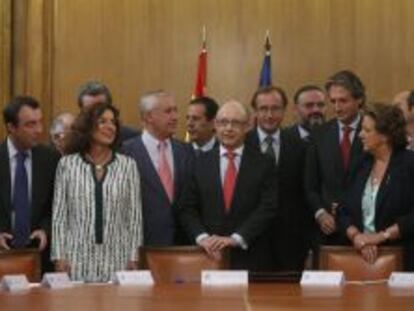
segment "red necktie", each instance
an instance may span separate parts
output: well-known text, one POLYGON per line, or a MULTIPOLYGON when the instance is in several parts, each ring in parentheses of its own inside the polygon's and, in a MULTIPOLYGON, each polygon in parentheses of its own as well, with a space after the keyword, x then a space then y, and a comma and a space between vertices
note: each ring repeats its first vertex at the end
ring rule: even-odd
POLYGON ((229 151, 225 154, 228 159, 228 163, 224 178, 223 189, 225 205, 226 212, 230 211, 231 205, 237 174, 237 169, 235 163, 235 158, 236 154, 233 151, 229 151))
POLYGON ((346 171, 348 170, 350 154, 351 144, 350 133, 352 132, 353 128, 348 126, 344 126, 342 129, 343 135, 342 140, 340 144, 342 157, 344 169, 346 171))
POLYGON ((166 142, 160 142, 159 147, 158 145, 159 151, 159 161, 158 172, 160 179, 167 194, 171 202, 173 201, 174 191, 174 186, 171 169, 169 164, 167 160, 166 150, 167 146, 166 142))

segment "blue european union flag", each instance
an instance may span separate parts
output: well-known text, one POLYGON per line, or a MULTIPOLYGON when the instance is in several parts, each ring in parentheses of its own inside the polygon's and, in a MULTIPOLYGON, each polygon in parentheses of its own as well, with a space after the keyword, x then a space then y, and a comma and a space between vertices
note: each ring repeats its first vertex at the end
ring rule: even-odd
POLYGON ((268 36, 266 39, 265 50, 265 54, 261 70, 260 77, 259 87, 264 87, 273 85, 272 84, 272 80, 271 59, 271 47, 270 42, 268 36))

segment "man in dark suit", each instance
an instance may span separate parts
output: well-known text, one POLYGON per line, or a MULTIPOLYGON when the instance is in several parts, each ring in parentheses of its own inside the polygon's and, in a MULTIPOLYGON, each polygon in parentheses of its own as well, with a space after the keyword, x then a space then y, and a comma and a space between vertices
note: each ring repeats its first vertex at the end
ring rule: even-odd
POLYGON ((280 87, 268 87, 257 90, 253 97, 252 106, 256 115, 257 127, 248 133, 246 143, 252 146, 272 159, 278 173, 278 185, 279 193, 277 205, 279 209, 278 217, 274 221, 268 233, 270 247, 273 255, 274 270, 293 271, 298 271, 303 269, 308 247, 307 238, 310 221, 310 216, 305 204, 303 179, 304 169, 304 157, 306 149, 299 136, 295 136, 280 128, 288 102, 285 92, 280 87))
MULTIPOLYGON (((96 103, 102 102, 106 102, 112 105, 113 103, 112 96, 110 91, 108 87, 102 83, 98 81, 88 81, 79 88, 77 99, 79 108, 83 109, 92 105, 96 103)), ((125 126, 121 126, 120 131, 120 138, 121 142, 125 141, 134 137, 140 134, 140 131, 131 127, 125 126)))
POLYGON ((298 122, 290 127, 286 128, 286 132, 300 139, 306 143, 310 140, 309 136, 313 129, 321 125, 325 122, 326 106, 326 94, 321 88, 315 85, 305 85, 297 90, 294 96, 294 110, 298 118, 298 122))
POLYGON ((359 112, 365 100, 365 88, 358 76, 350 71, 340 71, 331 77, 325 85, 329 99, 335 110, 336 118, 326 123, 314 131, 307 154, 306 165, 305 183, 307 200, 313 216, 323 234, 319 243, 340 244, 344 242, 337 233, 336 217, 341 216, 337 208, 347 184, 349 174, 362 152, 362 146, 359 136, 361 116, 359 112))
POLYGON ((222 249, 230 248, 231 269, 247 269, 251 271, 262 271, 270 269, 271 258, 265 233, 276 213, 276 180, 274 166, 271 160, 262 155, 253 148, 243 143, 248 124, 248 114, 243 106, 239 102, 229 101, 220 108, 216 120, 216 131, 220 146, 204 154, 197 158, 191 180, 187 185, 180 203, 182 221, 191 238, 213 257, 219 257, 222 249))
POLYGON ((187 131, 192 149, 197 156, 202 152, 206 152, 210 150, 218 144, 215 135, 214 121, 218 110, 218 106, 214 99, 207 97, 201 97, 191 100, 188 106, 186 119, 187 123, 187 131))
MULTIPOLYGON (((42 251, 46 250, 49 244, 51 213, 55 172, 59 156, 50 149, 39 143, 43 129, 42 124, 42 114, 39 104, 34 98, 21 96, 15 98, 4 108, 3 115, 8 134, 7 140, 0 145, 0 179, 2 183, 0 190, 0 247, 4 249, 29 247, 36 246, 42 251)), ((48 259, 47 252, 43 252, 44 258, 48 259)), ((44 259, 42 267, 48 268, 44 259)))
POLYGON ((142 96, 140 102, 140 110, 144 128, 142 135, 137 136, 125 142, 123 146, 123 151, 135 159, 137 163, 141 179, 141 189, 144 226, 144 245, 164 246, 182 244, 187 244, 188 240, 180 226, 177 217, 178 212, 177 201, 181 195, 182 189, 188 178, 192 156, 186 145, 172 138, 176 131, 177 119, 177 107, 173 96, 164 91, 154 91, 142 96))

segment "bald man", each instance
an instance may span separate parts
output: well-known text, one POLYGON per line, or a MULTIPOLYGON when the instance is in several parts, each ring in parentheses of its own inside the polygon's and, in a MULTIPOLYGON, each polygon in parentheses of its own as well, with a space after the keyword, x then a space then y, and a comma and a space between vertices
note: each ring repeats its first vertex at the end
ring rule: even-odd
POLYGON ((219 146, 197 158, 193 172, 192 180, 187 184, 180 202, 181 218, 188 235, 210 255, 214 258, 219 258, 222 250, 230 249, 230 266, 234 269, 246 269, 250 271, 267 271, 271 264, 271 255, 264 232, 268 228, 276 214, 277 186, 275 168, 273 161, 254 149, 244 144, 244 139, 248 129, 248 112, 242 104, 233 100, 225 103, 219 110, 215 122, 216 134, 219 142, 219 146))
POLYGON ((60 154, 64 154, 64 145, 65 139, 67 135, 71 129, 71 127, 75 120, 75 115, 68 112, 65 112, 58 115, 53 121, 51 125, 49 130, 50 138, 51 143, 54 147, 60 154))
POLYGON ((407 137, 408 143, 407 148, 414 151, 414 91, 403 91, 397 94, 396 94, 394 98, 392 103, 397 106, 401 109, 404 115, 406 122, 407 122, 406 127, 407 137))

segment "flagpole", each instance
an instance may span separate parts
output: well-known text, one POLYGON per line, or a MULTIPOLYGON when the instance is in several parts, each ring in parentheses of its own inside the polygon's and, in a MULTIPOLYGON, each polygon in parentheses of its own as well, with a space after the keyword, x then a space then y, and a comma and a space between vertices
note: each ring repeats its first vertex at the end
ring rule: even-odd
POLYGON ((206 27, 207 26, 203 25, 202 30, 202 46, 205 51, 206 47, 206 35, 207 37, 206 31, 206 27))

